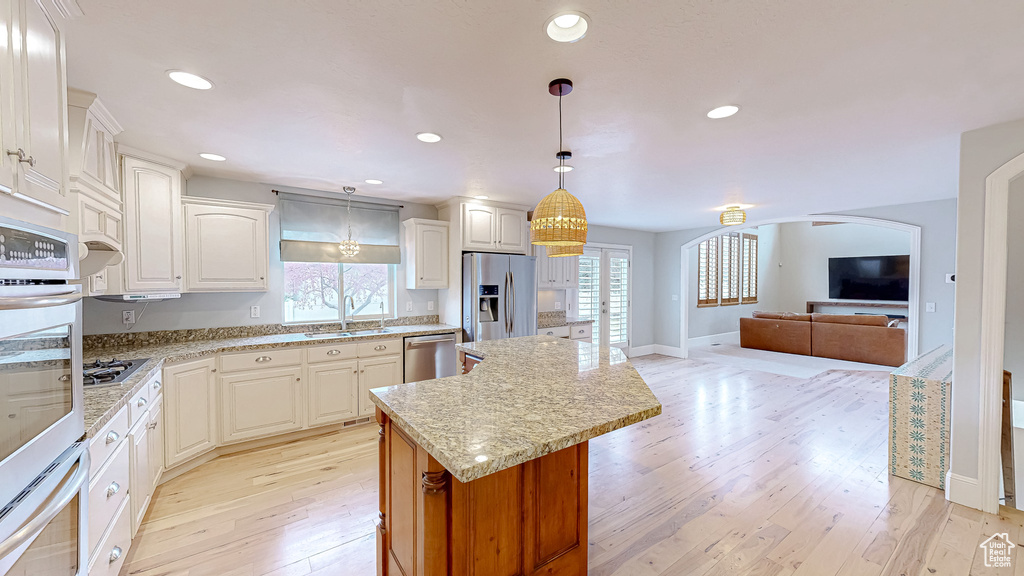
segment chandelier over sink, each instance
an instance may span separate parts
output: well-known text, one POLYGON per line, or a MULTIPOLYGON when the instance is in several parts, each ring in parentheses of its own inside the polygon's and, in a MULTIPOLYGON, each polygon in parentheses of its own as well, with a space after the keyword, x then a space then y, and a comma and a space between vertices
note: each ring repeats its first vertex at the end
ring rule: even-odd
POLYGON ((360 245, 352 239, 351 197, 357 190, 353 187, 347 186, 342 189, 348 196, 347 212, 348 222, 348 235, 347 239, 340 242, 339 247, 341 255, 347 258, 355 257, 360 252, 360 245))

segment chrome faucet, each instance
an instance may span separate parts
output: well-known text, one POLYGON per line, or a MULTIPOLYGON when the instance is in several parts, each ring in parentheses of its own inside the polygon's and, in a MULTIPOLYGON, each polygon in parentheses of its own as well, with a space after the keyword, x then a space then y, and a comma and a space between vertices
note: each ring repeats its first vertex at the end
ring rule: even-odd
POLYGON ((384 326, 385 310, 384 302, 380 303, 381 312, 380 325, 380 329, 383 333, 384 330, 384 326))
POLYGON ((343 298, 342 309, 342 316, 341 327, 342 331, 347 330, 347 318, 348 316, 345 310, 345 306, 347 303, 350 307, 349 309, 354 312, 354 300, 351 295, 347 295, 343 298))

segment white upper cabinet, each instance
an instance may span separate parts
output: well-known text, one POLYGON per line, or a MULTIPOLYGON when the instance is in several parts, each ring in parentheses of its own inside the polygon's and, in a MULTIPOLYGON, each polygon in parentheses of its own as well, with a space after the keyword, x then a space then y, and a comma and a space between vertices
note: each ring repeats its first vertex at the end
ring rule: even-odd
POLYGON ((525 254, 529 245, 529 234, 527 224, 527 214, 521 211, 502 208, 497 208, 497 246, 499 251, 525 254))
POLYGON ((269 247, 268 214, 274 206, 200 198, 186 197, 181 200, 184 207, 185 238, 186 292, 199 292, 268 291, 269 247))
POLYGON ((122 266, 123 288, 126 292, 181 292, 183 284, 183 255, 181 199, 182 181, 181 169, 170 164, 163 164, 124 153, 121 157, 124 212, 124 262, 122 266))
POLYGON ((467 251, 480 250, 493 250, 497 247, 496 228, 496 208, 489 206, 474 204, 463 204, 462 248, 467 251))
POLYGON ((447 222, 419 219, 410 219, 403 222, 405 227, 406 263, 406 289, 441 289, 448 288, 448 254, 449 226, 447 222))
POLYGON ((4 156, 0 179, 0 190, 48 212, 63 215, 70 214, 71 202, 67 188, 68 170, 65 54, 61 19, 50 2, 50 12, 40 0, 0 0, 0 19, 3 23, 6 40, 0 48, 0 119, 4 156))
POLYGON ((529 245, 529 237, 527 225, 527 215, 525 211, 474 203, 463 203, 462 237, 462 249, 466 251, 483 251, 525 254, 529 245))
POLYGON ((578 257, 547 257, 545 246, 534 246, 534 252, 537 258, 537 281, 539 289, 578 289, 578 257))

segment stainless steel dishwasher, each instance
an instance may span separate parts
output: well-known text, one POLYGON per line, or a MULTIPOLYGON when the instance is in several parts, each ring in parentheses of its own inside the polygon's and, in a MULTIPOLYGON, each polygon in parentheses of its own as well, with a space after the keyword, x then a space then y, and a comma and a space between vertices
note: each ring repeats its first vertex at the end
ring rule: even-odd
POLYGON ((441 334, 427 336, 405 337, 404 368, 404 382, 415 382, 456 375, 456 365, 455 334, 441 334))

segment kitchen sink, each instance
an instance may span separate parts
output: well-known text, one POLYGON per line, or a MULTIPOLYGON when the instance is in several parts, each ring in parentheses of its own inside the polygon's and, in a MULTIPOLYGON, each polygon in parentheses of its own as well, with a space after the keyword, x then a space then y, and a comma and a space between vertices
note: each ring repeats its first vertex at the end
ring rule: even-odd
POLYGON ((308 338, 325 338, 346 337, 354 335, 350 332, 334 331, 332 332, 313 332, 305 333, 304 336, 308 338))
POLYGON ((354 330, 350 331, 351 335, 356 336, 360 335, 373 334, 379 334, 388 333, 393 330, 389 328, 374 328, 370 329, 354 330))

